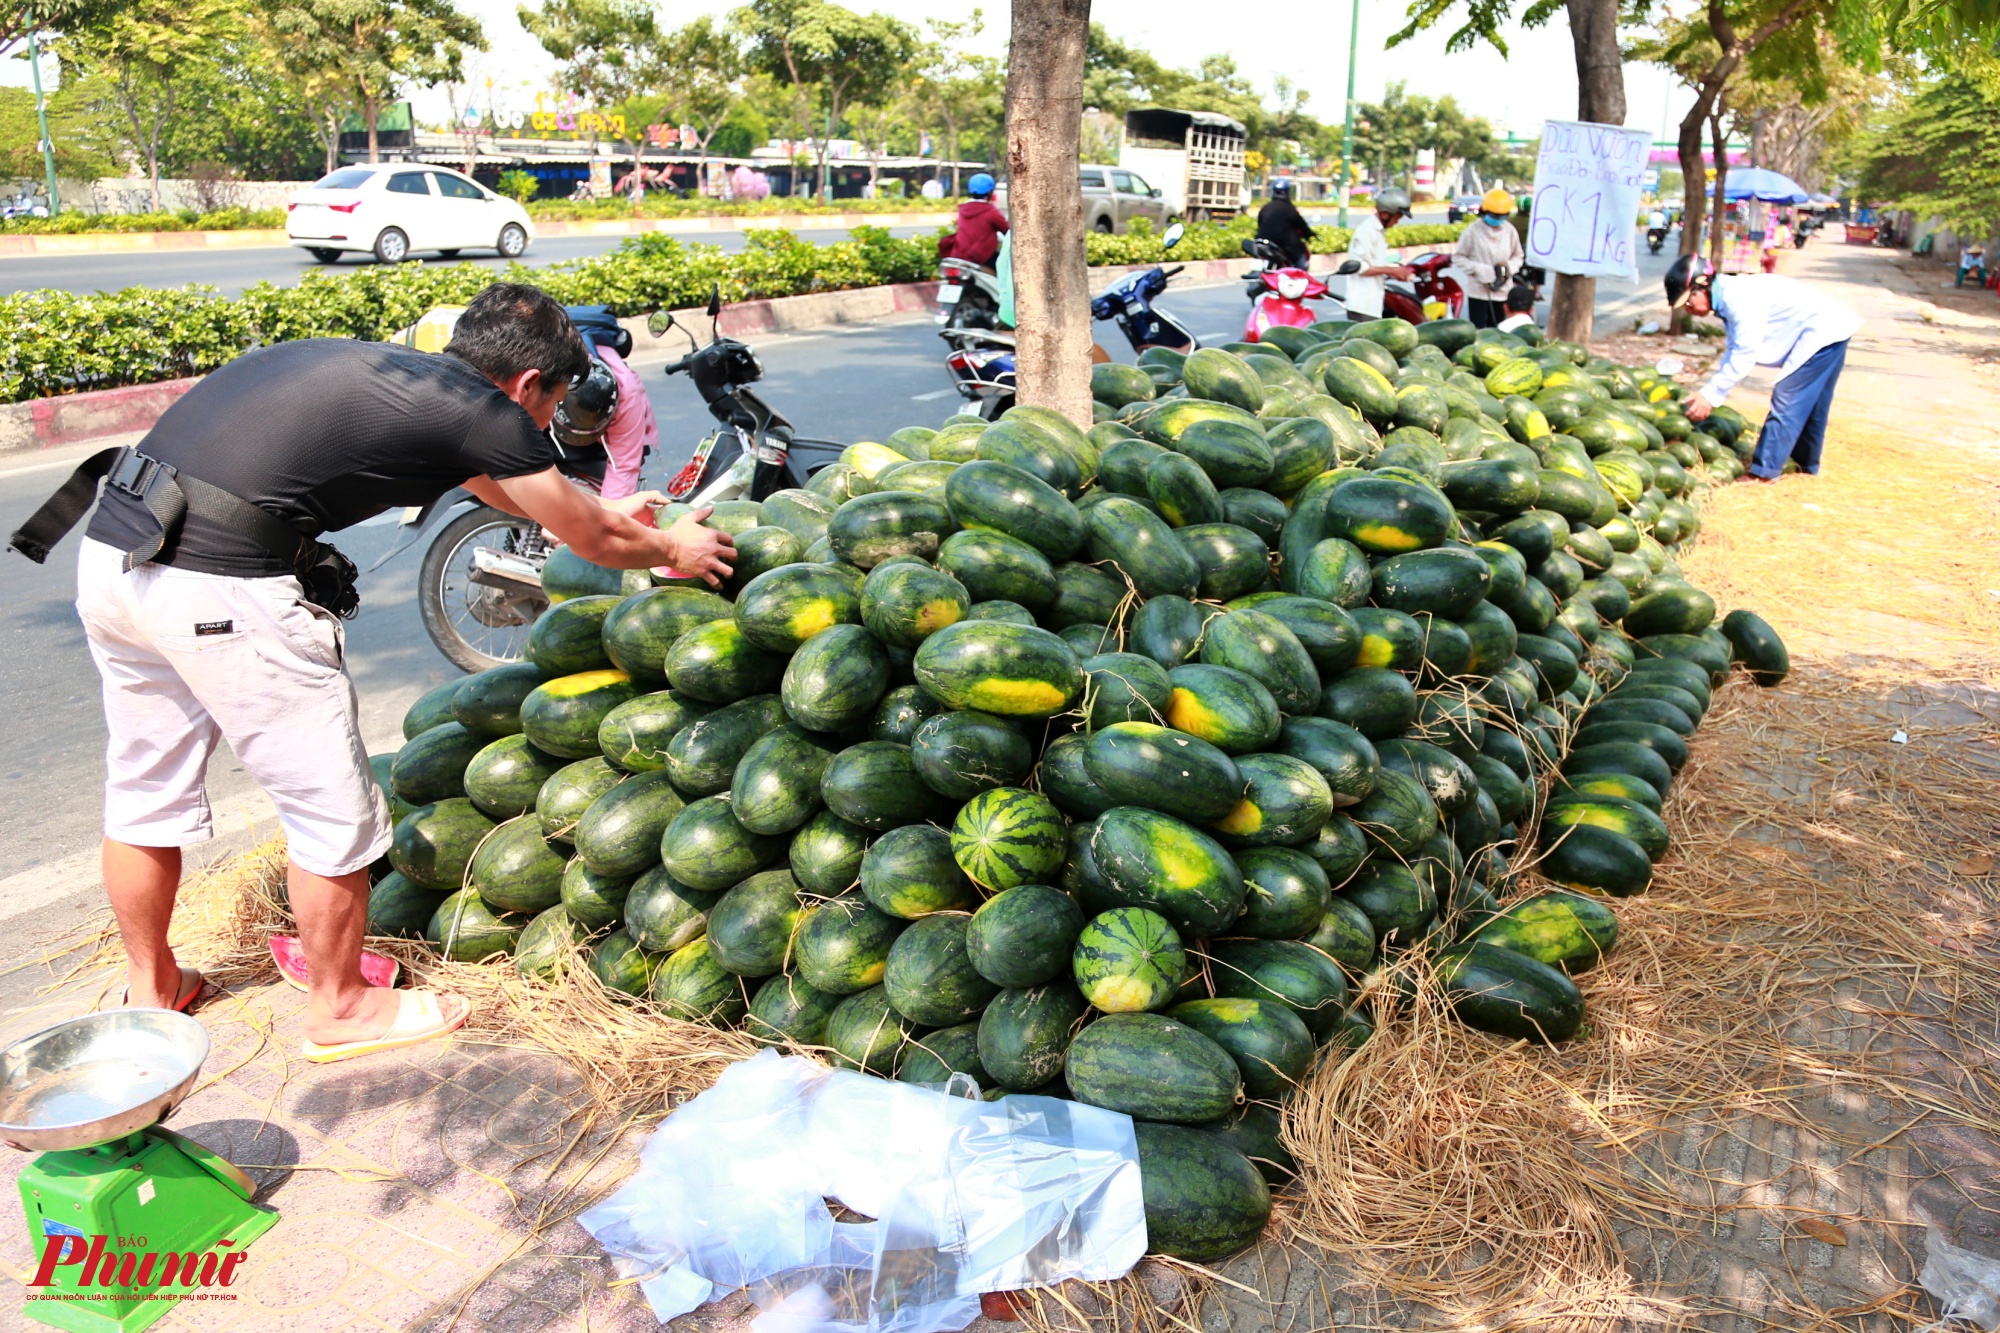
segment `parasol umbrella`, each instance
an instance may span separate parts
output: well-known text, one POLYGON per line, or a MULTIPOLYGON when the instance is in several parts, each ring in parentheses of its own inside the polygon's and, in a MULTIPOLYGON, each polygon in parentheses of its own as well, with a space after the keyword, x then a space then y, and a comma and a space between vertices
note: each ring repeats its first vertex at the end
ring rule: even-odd
MULTIPOLYGON (((1799 204, 1808 202, 1810 197, 1797 183, 1780 173, 1762 168, 1733 168, 1726 175, 1723 194, 1726 201, 1753 199, 1768 203, 1799 204)), ((1712 183, 1707 192, 1713 195, 1712 183)))

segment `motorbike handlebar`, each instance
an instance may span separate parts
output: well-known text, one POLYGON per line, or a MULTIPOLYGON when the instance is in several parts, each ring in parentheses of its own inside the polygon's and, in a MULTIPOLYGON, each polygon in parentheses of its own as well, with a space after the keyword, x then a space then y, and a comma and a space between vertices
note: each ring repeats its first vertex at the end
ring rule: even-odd
POLYGON ((662 368, 664 373, 669 376, 685 372, 688 368, 688 363, 692 359, 692 355, 668 364, 662 368))
POLYGON ((1178 265, 1165 271, 1164 276, 1170 278, 1185 271, 1185 265, 1178 265))

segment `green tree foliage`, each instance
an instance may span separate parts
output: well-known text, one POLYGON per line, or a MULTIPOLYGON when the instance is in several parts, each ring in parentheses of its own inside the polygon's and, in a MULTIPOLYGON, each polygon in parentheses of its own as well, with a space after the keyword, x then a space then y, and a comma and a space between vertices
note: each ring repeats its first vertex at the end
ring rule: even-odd
POLYGON ((457 10, 448 0, 275 0, 268 18, 268 29, 282 45, 287 68, 330 92, 337 89, 342 102, 358 111, 368 132, 368 160, 379 160, 377 129, 381 112, 405 86, 432 84, 460 78, 466 49, 485 49, 484 33, 476 19, 457 10))
POLYGON ((1370 165, 1377 181, 1411 180, 1419 152, 1433 149, 1440 159, 1463 159, 1479 166, 1495 155, 1492 127, 1482 118, 1466 116, 1452 96, 1435 97, 1410 93, 1403 81, 1390 82, 1380 103, 1362 103, 1356 108, 1356 159, 1370 165))
POLYGON ((1858 173, 1854 196, 1907 209, 1923 218, 1934 218, 1961 235, 1984 237, 2000 232, 2000 137, 1994 133, 2000 122, 2000 92, 1982 81, 1953 73, 1929 83, 1884 115, 1882 122, 1858 137, 1845 156, 1844 165, 1858 173))
MULTIPOLYGON (((96 124, 95 113, 81 103, 74 86, 67 86, 49 99, 50 126, 59 177, 89 179, 115 170, 114 158, 90 131, 96 124)), ((0 175, 36 180, 43 174, 44 160, 38 145, 40 136, 33 93, 26 88, 0 87, 0 175)))
MULTIPOLYGON (((945 159, 955 164, 969 147, 978 146, 995 156, 1004 132, 1005 73, 1000 60, 968 53, 961 46, 979 36, 984 26, 983 12, 976 7, 964 21, 929 19, 932 37, 924 43, 909 94, 913 115, 921 124, 942 128, 940 148, 945 159)), ((960 187, 958 167, 951 167, 950 192, 955 195, 960 187)))
POLYGON ((730 16, 733 25, 746 41, 750 65, 793 89, 797 118, 814 144, 823 179, 829 136, 819 125, 839 123, 850 104, 877 102, 893 89, 918 49, 918 34, 901 20, 880 13, 860 14, 827 0, 754 0, 730 16))
POLYGON ((748 157, 754 149, 763 145, 771 136, 770 124, 755 106, 746 101, 735 104, 710 136, 706 146, 708 151, 722 157, 748 157))
MULTIPOLYGON (((697 133, 700 152, 706 157, 715 139, 745 97, 744 80, 748 68, 739 35, 705 15, 664 36, 659 47, 661 122, 691 128, 697 133)), ((737 153, 724 154, 742 156, 769 136, 767 131, 737 153)))
POLYGON ((203 79, 213 77, 226 44, 243 33, 242 21, 227 0, 137 0, 123 8, 95 14, 71 27, 54 44, 66 81, 77 80, 85 86, 84 99, 118 147, 145 163, 154 212, 162 208, 160 186, 162 153, 169 131, 189 109, 190 95, 203 79))

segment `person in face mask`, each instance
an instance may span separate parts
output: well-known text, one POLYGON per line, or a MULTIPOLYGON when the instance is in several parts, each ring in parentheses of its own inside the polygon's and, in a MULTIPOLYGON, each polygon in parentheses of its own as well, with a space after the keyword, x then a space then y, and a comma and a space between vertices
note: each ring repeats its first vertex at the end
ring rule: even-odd
POLYGON ((1466 316, 1477 328, 1496 328, 1507 315, 1505 299, 1525 260, 1520 234, 1507 223, 1516 207, 1513 197, 1498 187, 1482 197, 1479 213, 1460 236, 1452 256, 1466 293, 1466 316))

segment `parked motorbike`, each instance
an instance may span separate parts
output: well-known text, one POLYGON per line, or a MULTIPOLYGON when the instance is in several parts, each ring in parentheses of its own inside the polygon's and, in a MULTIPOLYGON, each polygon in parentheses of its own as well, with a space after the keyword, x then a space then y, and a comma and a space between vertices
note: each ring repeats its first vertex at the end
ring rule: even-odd
MULTIPOLYGON (((427 506, 407 508, 400 523, 404 535, 369 568, 377 570, 431 532, 419 574, 419 611, 427 632, 442 654, 466 671, 478 671, 523 658, 530 627, 550 603, 541 585, 541 569, 556 545, 537 523, 489 507, 461 487, 427 506)), ((712 293, 707 312, 712 321, 711 340, 704 346, 683 328, 693 351, 663 368, 668 376, 687 373, 720 427, 698 445, 691 460, 663 491, 698 508, 741 497, 761 500, 776 490, 804 485, 812 473, 837 460, 843 444, 795 436, 791 423, 747 386, 762 378, 763 370, 752 348, 715 330, 721 307, 719 291, 712 293)), ((571 481, 595 493, 601 486, 607 462, 602 446, 578 451, 557 443, 558 467, 571 481)), ((671 315, 659 312, 648 318, 648 328, 657 338, 677 327, 671 315)))
POLYGON ((1660 254, 1668 234, 1668 229, 1664 227, 1649 227, 1646 236, 1649 252, 1654 255, 1660 254))
POLYGON ((1465 296, 1459 283, 1446 272, 1453 262, 1449 253, 1431 253, 1409 263, 1416 275, 1410 280, 1391 279, 1384 286, 1384 316, 1404 319, 1413 324, 1448 318, 1462 318, 1465 296))
MULTIPOLYGON (((1158 266, 1119 278, 1090 303, 1093 320, 1115 322, 1136 353, 1155 346, 1188 353, 1198 349, 1201 343, 1186 325, 1167 312, 1156 309, 1151 302, 1165 290, 1170 279, 1183 271, 1184 265, 1166 269, 1158 266)), ((1176 221, 1162 234, 1163 248, 1172 249, 1183 237, 1185 228, 1176 221)))
POLYGON ((949 328, 995 329, 999 327, 1001 305, 998 273, 993 268, 959 258, 940 259, 940 279, 936 322, 949 328))
POLYGON ((950 349, 945 359, 955 389, 971 405, 971 410, 984 419, 993 421, 1014 405, 1016 382, 1016 347, 1014 334, 1006 329, 946 328, 939 335, 950 349))
POLYGON ((1329 294, 1325 284, 1306 269, 1292 265, 1284 251, 1271 242, 1260 238, 1246 238, 1241 243, 1243 253, 1262 262, 1262 268, 1252 270, 1245 278, 1245 292, 1251 303, 1242 341, 1257 342, 1268 329, 1275 326, 1305 327, 1316 321, 1318 315, 1305 303, 1323 298, 1329 294))

